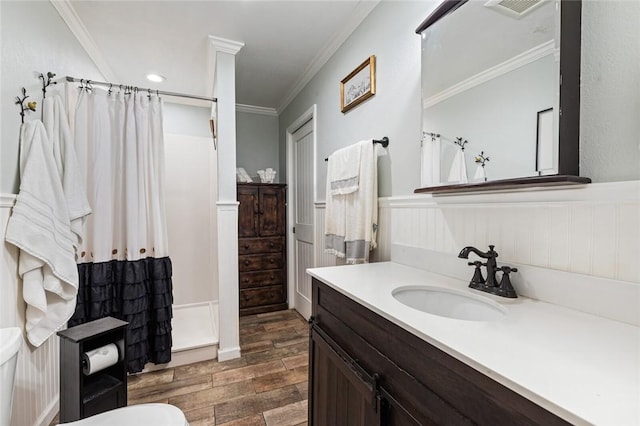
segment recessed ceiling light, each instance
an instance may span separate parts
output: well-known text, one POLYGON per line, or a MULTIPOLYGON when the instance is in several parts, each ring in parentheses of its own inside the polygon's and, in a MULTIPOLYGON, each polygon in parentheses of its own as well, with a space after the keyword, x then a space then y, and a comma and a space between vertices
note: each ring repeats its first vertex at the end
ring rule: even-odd
POLYGON ((159 83, 165 81, 166 78, 160 75, 156 74, 149 74, 145 77, 149 80, 153 82, 159 83))

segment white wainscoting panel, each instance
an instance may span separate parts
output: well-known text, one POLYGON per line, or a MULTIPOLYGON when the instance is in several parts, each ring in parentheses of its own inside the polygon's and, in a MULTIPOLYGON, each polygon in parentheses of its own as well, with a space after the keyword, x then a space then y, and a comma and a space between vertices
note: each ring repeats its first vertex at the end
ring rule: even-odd
MULTIPOLYGON (((47 425, 51 422, 58 410, 59 394, 59 338, 54 335, 38 348, 34 348, 25 341, 18 355, 12 410, 11 425, 47 425)), ((22 283, 17 274, 18 251, 15 247, 4 242, 5 229, 16 196, 9 194, 0 196, 1 256, 0 305, 0 327, 24 327, 25 307, 22 297, 22 283)))
POLYGON ((462 247, 471 245, 482 249, 494 243, 503 263, 509 262, 636 283, 640 283, 640 270, 638 263, 640 248, 640 181, 593 184, 574 188, 481 194, 467 194, 463 196, 440 196, 418 195, 389 198, 381 201, 391 209, 391 243, 456 255, 462 247))

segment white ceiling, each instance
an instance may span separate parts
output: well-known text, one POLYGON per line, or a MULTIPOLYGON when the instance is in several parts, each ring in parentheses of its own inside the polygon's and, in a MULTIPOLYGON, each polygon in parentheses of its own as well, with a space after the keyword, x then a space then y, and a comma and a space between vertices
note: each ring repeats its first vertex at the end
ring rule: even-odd
POLYGON ((151 1, 93 1, 71 0, 64 6, 68 12, 62 14, 67 22, 75 20, 75 24, 70 25, 105 76, 112 82, 205 96, 212 94, 207 86, 208 35, 242 42, 246 45, 237 53, 236 68, 237 103, 248 105, 279 109, 285 106, 335 50, 376 5, 377 1, 363 0, 319 1, 309 0, 287 1, 151 1), (164 75, 168 80, 158 84, 148 81, 145 76, 152 72, 164 75))

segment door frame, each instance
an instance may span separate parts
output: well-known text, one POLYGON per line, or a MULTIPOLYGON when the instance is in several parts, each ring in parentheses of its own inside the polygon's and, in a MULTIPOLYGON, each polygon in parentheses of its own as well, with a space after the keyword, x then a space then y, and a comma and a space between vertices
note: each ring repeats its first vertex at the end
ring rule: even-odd
MULTIPOLYGON (((297 260, 295 250, 295 237, 293 231, 293 224, 295 223, 294 212, 295 202, 294 157, 294 149, 293 133, 309 121, 312 121, 313 133, 313 163, 312 172, 314 211, 314 235, 315 237, 315 205, 317 202, 317 175, 316 171, 317 157, 317 105, 315 103, 291 124, 286 129, 286 167, 288 192, 287 209, 287 243, 289 255, 287 264, 288 300, 288 305, 290 309, 296 308, 296 292, 295 268, 297 260)), ((312 312, 300 312, 307 320, 312 312)), ((309 301, 309 307, 297 307, 305 311, 310 309, 311 301, 309 301)), ((314 237, 314 250, 316 242, 314 237)))

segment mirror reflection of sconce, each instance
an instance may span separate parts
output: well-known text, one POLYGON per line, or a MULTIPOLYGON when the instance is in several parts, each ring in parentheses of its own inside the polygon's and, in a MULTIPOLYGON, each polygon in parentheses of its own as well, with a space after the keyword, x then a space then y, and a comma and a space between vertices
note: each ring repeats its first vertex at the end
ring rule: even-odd
POLYGON ((487 181, 487 179, 485 167, 486 163, 490 161, 490 158, 484 154, 484 151, 481 151, 481 153, 474 157, 474 161, 478 164, 474 177, 474 181, 487 181))
POLYGON ((465 139, 464 141, 462 137, 456 137, 454 142, 455 144, 460 146, 462 151, 464 151, 465 147, 465 145, 469 142, 465 139))

